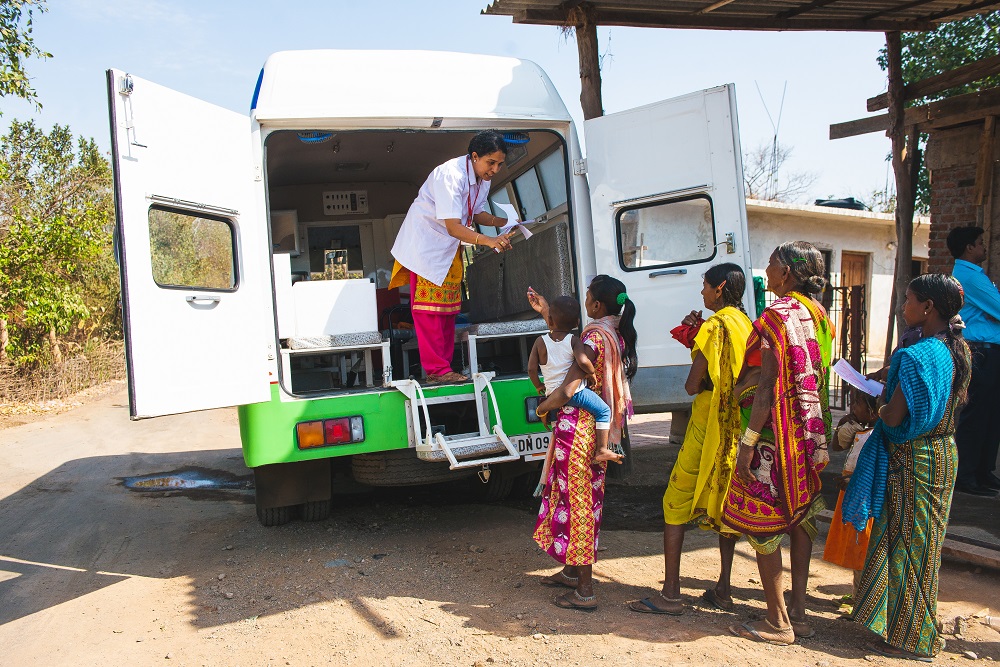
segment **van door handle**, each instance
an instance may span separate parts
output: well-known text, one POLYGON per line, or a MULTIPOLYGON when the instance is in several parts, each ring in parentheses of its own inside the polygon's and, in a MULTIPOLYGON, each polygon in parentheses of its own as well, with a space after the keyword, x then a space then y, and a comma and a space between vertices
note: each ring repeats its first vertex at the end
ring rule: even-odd
POLYGON ((660 276, 669 275, 687 275, 687 269, 666 269, 668 270, 655 271, 650 273, 648 277, 653 278, 660 276))
POLYGON ((195 304, 199 302, 212 302, 217 303, 221 301, 221 296, 215 295, 205 295, 201 296, 197 295, 188 295, 185 300, 189 303, 195 304))

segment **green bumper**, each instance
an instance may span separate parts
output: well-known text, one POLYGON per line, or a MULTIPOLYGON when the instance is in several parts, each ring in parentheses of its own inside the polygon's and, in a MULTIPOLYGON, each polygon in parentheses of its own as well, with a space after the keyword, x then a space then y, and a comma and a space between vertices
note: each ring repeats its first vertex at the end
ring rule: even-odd
MULTIPOLYGON (((248 467, 319 459, 406 448, 408 441, 405 396, 398 391, 387 389, 310 399, 281 401, 279 385, 271 384, 271 401, 240 406, 238 412, 244 459, 248 467), (359 415, 364 418, 366 440, 361 443, 338 445, 302 450, 298 450, 295 427, 300 422, 359 415)), ((492 382, 505 431, 509 436, 545 431, 540 423, 528 424, 525 412, 525 398, 536 394, 531 382, 524 378, 492 382)), ((427 398, 474 393, 470 384, 423 388, 427 398)), ((496 422, 491 405, 490 412, 491 426, 496 422)))

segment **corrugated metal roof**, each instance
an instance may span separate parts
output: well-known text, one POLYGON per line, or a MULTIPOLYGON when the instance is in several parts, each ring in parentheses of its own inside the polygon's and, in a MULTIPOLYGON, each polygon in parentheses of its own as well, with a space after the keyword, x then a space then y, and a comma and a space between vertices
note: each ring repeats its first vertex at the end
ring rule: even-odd
POLYGON ((572 13, 586 11, 592 23, 599 25, 676 28, 752 30, 891 31, 917 31, 930 29, 939 24, 1000 8, 999 1, 913 0, 658 0, 593 0, 587 3, 576 0, 494 0, 481 13, 512 16, 515 23, 558 25, 573 25, 572 13))

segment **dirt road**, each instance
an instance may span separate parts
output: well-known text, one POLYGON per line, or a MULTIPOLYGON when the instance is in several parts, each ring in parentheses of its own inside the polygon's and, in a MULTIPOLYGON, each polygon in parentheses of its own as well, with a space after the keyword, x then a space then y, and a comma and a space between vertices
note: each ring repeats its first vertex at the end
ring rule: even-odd
MULTIPOLYGON (((258 526, 241 456, 234 410, 224 410, 129 423, 123 392, 59 415, 0 431, 0 665, 498 665, 706 664, 770 665, 780 661, 798 665, 894 664, 865 651, 863 633, 840 616, 832 600, 850 591, 850 572, 821 562, 822 543, 816 543, 809 597, 816 636, 787 648, 763 646, 727 635, 726 626, 761 613, 763 606, 754 559, 745 543, 739 544, 733 579, 738 599, 735 615, 694 606, 680 619, 628 612, 623 603, 649 594, 663 577, 658 495, 673 452, 653 434, 635 453, 636 474, 628 486, 610 485, 600 560, 595 569, 602 608, 591 615, 557 609, 550 602, 554 592, 539 585, 539 577, 554 570, 553 562, 531 543, 535 504, 521 499, 493 505, 476 503, 460 486, 355 493, 338 497, 331 519, 268 529, 258 526), (181 471, 227 482, 230 489, 138 493, 124 487, 122 478, 181 471)), ((949 563, 943 571, 940 610, 949 630, 955 616, 970 617, 1000 600, 1000 575, 949 563)), ((717 560, 712 536, 690 531, 682 566, 684 594, 692 603, 714 579, 717 560)), ((948 637, 948 648, 938 662, 967 659, 962 652, 974 651, 980 660, 1000 659, 1000 634, 972 617, 962 638, 948 637)), ((646 416, 636 430, 656 431, 658 416, 646 416)))

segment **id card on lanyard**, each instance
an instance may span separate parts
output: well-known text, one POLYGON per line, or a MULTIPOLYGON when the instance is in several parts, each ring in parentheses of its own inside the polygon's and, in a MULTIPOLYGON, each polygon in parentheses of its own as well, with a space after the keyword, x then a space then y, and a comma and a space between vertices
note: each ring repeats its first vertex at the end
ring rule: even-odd
MULTIPOLYGON (((469 228, 473 227, 474 206, 478 203, 478 198, 482 184, 479 179, 475 177, 475 173, 472 169, 472 177, 476 179, 476 187, 475 196, 472 195, 472 187, 470 184, 467 194, 467 206, 468 216, 465 225, 469 228)), ((467 156, 467 178, 469 175, 469 171, 472 167, 471 162, 471 158, 467 156)))

